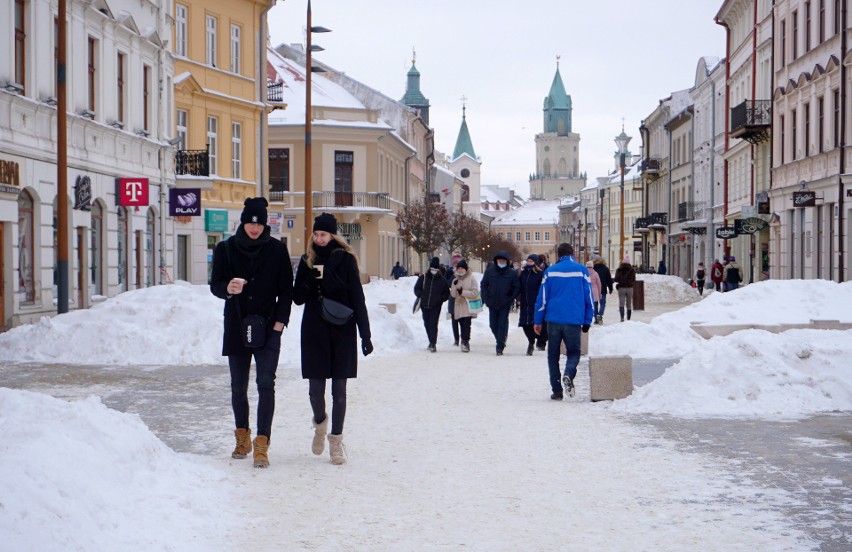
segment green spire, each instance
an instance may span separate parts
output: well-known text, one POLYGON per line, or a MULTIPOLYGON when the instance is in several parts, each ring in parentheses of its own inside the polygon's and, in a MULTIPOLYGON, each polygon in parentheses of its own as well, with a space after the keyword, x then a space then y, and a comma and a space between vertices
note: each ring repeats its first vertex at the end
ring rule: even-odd
POLYGON ((544 112, 544 132, 554 132, 560 135, 566 135, 572 132, 571 127, 572 103, 571 98, 566 92, 559 69, 559 56, 557 56, 557 67, 548 96, 544 100, 543 110, 544 112))
POLYGON ((458 159, 463 154, 468 154, 472 159, 476 160, 477 158, 473 147, 472 142, 466 121, 466 108, 463 104, 463 116, 461 125, 453 154, 453 160, 458 159))
POLYGON ((429 101, 422 93, 420 89, 420 73, 417 69, 415 63, 417 53, 413 51, 412 60, 412 65, 407 74, 406 92, 400 101, 404 104, 410 107, 416 108, 427 125, 429 124, 429 110, 430 106, 429 101))

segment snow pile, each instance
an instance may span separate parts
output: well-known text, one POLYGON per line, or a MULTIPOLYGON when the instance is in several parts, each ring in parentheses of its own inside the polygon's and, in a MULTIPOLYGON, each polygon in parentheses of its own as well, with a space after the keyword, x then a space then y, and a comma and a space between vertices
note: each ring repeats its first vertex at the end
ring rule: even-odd
MULTIPOLYGON (((637 280, 644 281, 644 298, 646 303, 651 304, 678 303, 689 303, 701 300, 701 297, 696 288, 692 288, 688 283, 678 276, 647 274, 637 274, 637 280)), ((608 302, 617 300, 617 290, 614 289, 614 294, 608 298, 608 302)), ((708 293, 705 289, 705 294, 708 293)))

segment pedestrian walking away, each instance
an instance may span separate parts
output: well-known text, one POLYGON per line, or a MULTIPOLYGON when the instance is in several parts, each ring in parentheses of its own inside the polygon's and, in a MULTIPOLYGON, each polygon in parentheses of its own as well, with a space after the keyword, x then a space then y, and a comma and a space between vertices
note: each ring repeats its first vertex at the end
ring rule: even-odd
POLYGON ((719 259, 715 259, 711 269, 711 279, 717 292, 721 291, 721 285, 723 280, 724 268, 719 259))
POLYGON ((613 294, 613 282, 611 272, 604 259, 599 255, 595 255, 593 259, 594 269, 598 275, 601 283, 601 296, 595 319, 595 324, 603 324, 603 318, 606 306, 608 294, 613 294))
POLYGON ((391 277, 396 280, 397 280, 401 277, 407 276, 407 270, 401 266, 399 261, 397 261, 391 272, 391 277))
POLYGON ((314 433, 311 449, 314 455, 323 454, 326 436, 328 441, 331 463, 340 465, 346 462, 343 444, 343 432, 347 402, 346 389, 347 379, 357 377, 357 331, 361 339, 361 352, 365 357, 373 351, 369 321, 357 258, 351 248, 337 233, 337 222, 333 215, 324 212, 314 220, 313 233, 306 254, 300 258, 294 286, 294 303, 304 306, 301 330, 301 376, 309 381, 309 395, 314 433), (352 316, 341 324, 324 315, 325 300, 331 300, 352 310, 352 316), (325 398, 326 382, 331 379, 332 408, 330 430, 325 398))
POLYGON ((565 394, 572 398, 575 394, 574 382, 581 353, 581 332, 588 332, 593 319, 593 302, 590 276, 586 267, 576 262, 573 257, 574 249, 570 243, 561 243, 557 249, 558 261, 545 271, 535 306, 535 333, 541 333, 543 322, 547 322, 548 342, 547 357, 552 400, 562 400, 565 394), (566 363, 564 373, 560 382, 559 359, 563 342, 566 350, 566 363))
POLYGON ((462 259, 456 264, 456 276, 451 285, 450 292, 454 302, 453 311, 453 316, 459 323, 461 346, 461 350, 464 354, 470 351, 471 327, 472 318, 476 316, 470 309, 469 300, 480 298, 480 289, 478 283, 469 270, 466 260, 462 259))
POLYGON ((438 333, 438 326, 443 304, 449 297, 449 286, 440 267, 440 261, 439 257, 433 257, 427 272, 418 277, 414 287, 414 295, 420 299, 420 308, 428 341, 427 349, 431 352, 436 352, 436 348, 438 333))
POLYGON ((502 251, 493 258, 493 263, 488 266, 480 284, 482 299, 489 311, 489 325, 495 338, 497 355, 501 357, 505 348, 508 334, 510 312, 515 299, 520 294, 520 288, 518 276, 509 266, 509 259, 506 252, 502 251))
POLYGON ((742 269, 736 262, 735 256, 731 255, 728 260, 729 261, 725 267, 723 273, 723 282, 725 287, 725 291, 730 291, 738 289, 739 285, 743 280, 743 274, 742 269))
POLYGON ((595 270, 593 261, 587 261, 585 265, 588 271, 592 288, 592 289, 594 320, 596 324, 599 316, 598 312, 599 305, 602 295, 601 281, 599 276, 595 270))
POLYGON ((622 323, 625 319, 625 308, 626 310, 627 321, 631 318, 633 306, 633 289, 636 279, 636 272, 630 261, 629 257, 626 254, 621 264, 616 270, 614 278, 619 299, 619 311, 622 323))
POLYGON ((519 320, 518 324, 523 330, 528 342, 526 353, 528 357, 532 355, 535 347, 540 350, 544 350, 547 340, 546 330, 537 335, 534 330, 534 309, 543 277, 543 272, 539 266, 540 260, 539 256, 535 254, 529 254, 519 277, 520 290, 519 299, 520 304, 519 311, 519 320))
POLYGON ((662 275, 666 275, 667 273, 667 268, 663 259, 662 258, 659 262, 657 270, 657 274, 662 275))
MULTIPOLYGON (((448 310, 454 341, 454 346, 459 346, 460 342, 459 321, 454 317, 453 312, 455 300, 448 300, 448 310)), ((461 253, 454 253, 451 259, 449 269, 446 271, 445 276, 448 286, 451 286, 453 281, 456 277, 456 270, 457 264, 462 258, 461 253)))
POLYGON ((703 295, 704 288, 706 280, 706 271, 704 263, 700 262, 698 265, 695 276, 696 284, 699 295, 703 295))
POLYGON ((235 423, 236 444, 231 458, 242 459, 253 451, 254 467, 263 468, 269 465, 268 451, 275 404, 275 381, 283 330, 289 323, 293 290, 293 272, 286 244, 270 235, 271 229, 267 224, 267 199, 260 197, 245 199, 239 226, 231 237, 218 243, 214 250, 210 284, 210 290, 217 297, 225 299, 224 312, 223 355, 228 357, 231 381, 231 400, 235 423), (252 442, 249 420, 248 385, 252 357, 255 361, 258 398, 256 436, 252 442))

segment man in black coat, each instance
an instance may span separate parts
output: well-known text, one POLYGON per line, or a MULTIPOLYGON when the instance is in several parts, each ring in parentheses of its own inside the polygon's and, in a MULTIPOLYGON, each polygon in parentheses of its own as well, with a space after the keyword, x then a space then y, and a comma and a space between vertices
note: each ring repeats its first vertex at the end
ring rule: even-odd
POLYGON ((283 328, 289 324, 293 287, 293 273, 289 253, 285 244, 279 240, 271 237, 267 219, 267 202, 264 197, 245 199, 240 225, 233 236, 218 243, 214 251, 210 288, 214 295, 225 300, 224 311, 224 331, 222 355, 228 357, 231 377, 231 399, 236 428, 235 432, 237 444, 232 454, 232 458, 245 458, 254 446, 254 467, 268 467, 268 449, 275 403, 275 380, 283 328), (255 360, 258 395, 257 436, 252 443, 249 419, 248 384, 252 356, 255 360), (252 342, 247 346, 242 320, 250 316, 260 317, 262 326, 253 326, 252 342), (258 339, 257 332, 260 328, 263 339, 258 339))
POLYGON ((494 261, 486 270, 480 284, 482 300, 489 309, 489 324, 496 341, 496 355, 501 356, 505 347, 509 328, 509 314, 515 299, 520 294, 520 284, 516 273, 509 265, 509 259, 506 252, 501 251, 494 257, 494 261))
POLYGON ((414 289, 415 296, 420 299, 420 308, 429 343, 427 350, 431 352, 436 352, 436 346, 438 331, 438 325, 443 303, 450 297, 449 285, 440 269, 440 261, 439 257, 432 257, 428 271, 417 279, 414 289))

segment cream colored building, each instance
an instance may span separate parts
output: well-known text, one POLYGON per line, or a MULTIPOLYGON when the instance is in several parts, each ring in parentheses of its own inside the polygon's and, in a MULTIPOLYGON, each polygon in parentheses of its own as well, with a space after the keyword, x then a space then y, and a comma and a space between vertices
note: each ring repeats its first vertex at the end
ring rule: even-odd
MULTIPOLYGON (((531 253, 547 253, 552 260, 555 255, 556 247, 560 240, 559 211, 560 199, 552 200, 533 200, 519 208, 505 212, 496 216, 491 223, 491 231, 500 239, 505 239, 517 246, 524 256, 531 253)), ((521 261, 524 259, 512 259, 512 261, 521 261)))

